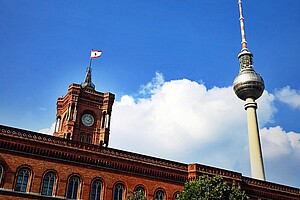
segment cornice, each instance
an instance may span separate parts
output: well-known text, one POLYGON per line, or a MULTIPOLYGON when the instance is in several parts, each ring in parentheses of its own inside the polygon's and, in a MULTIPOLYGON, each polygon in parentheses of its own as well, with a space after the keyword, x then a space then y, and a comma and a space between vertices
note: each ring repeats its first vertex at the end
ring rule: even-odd
POLYGON ((256 179, 253 179, 248 177, 244 177, 242 178, 244 186, 252 187, 251 188, 251 190, 254 191, 259 194, 263 194, 263 196, 267 197, 274 199, 300 199, 300 189, 295 188, 288 186, 281 185, 274 183, 269 182, 256 179), (283 196, 281 197, 283 198, 278 198, 279 195, 283 196), (293 197, 290 196, 292 195, 293 197))
POLYGON ((214 167, 205 165, 201 165, 201 164, 196 163, 194 164, 189 164, 188 167, 188 171, 189 173, 193 172, 197 174, 198 176, 202 174, 213 175, 218 175, 231 180, 242 181, 242 174, 237 172, 231 171, 224 169, 214 167))
POLYGON ((71 141, 61 138, 34 132, 0 125, 0 137, 17 138, 22 142, 5 140, 0 140, 0 149, 4 149, 10 151, 37 155, 50 158, 90 165, 97 167, 126 172, 168 180, 183 183, 187 180, 187 165, 185 164, 175 162, 143 155, 124 151, 110 148, 107 148, 95 145, 71 141), (50 145, 60 147, 60 151, 55 148, 50 148, 46 146, 42 148, 32 145, 32 142, 39 143, 43 145, 50 145), (91 156, 85 156, 82 154, 78 153, 78 151, 88 152, 91 156), (135 166, 134 164, 138 163, 144 167, 135 166), (98 159, 91 155, 101 156, 98 159), (106 157, 106 159, 102 158, 106 157))

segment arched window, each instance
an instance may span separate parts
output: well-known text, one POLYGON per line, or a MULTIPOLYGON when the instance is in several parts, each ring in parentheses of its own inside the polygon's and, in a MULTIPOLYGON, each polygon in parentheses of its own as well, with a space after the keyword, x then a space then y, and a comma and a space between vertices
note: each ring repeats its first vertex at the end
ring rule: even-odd
POLYGON ((68 114, 65 114, 62 119, 61 123, 61 127, 60 128, 64 125, 62 124, 65 124, 67 120, 68 114))
POLYGON ((53 196, 55 181, 56 181, 56 177, 54 173, 53 172, 50 172, 46 173, 44 177, 43 182, 41 193, 42 195, 53 196))
POLYGON ((71 138, 71 133, 67 133, 66 139, 69 141, 71 138))
POLYGON ((87 143, 90 144, 91 144, 91 134, 88 134, 86 140, 87 143))
POLYGON ((165 199, 164 196, 165 196, 163 191, 161 190, 157 190, 155 193, 155 200, 164 200, 165 199))
POLYGON ((115 185, 114 190, 114 200, 123 200, 124 196, 124 185, 120 183, 119 183, 115 185))
POLYGON ((144 187, 140 186, 138 186, 135 190, 135 192, 138 192, 144 195, 145 197, 145 191, 144 187))
POLYGON ((91 195, 91 200, 100 200, 102 191, 102 182, 100 180, 97 180, 93 181, 91 190, 92 188, 91 195))
POLYGON ((30 174, 30 170, 27 168, 22 168, 20 169, 19 170, 17 175, 16 186, 15 184, 15 189, 14 189, 15 191, 26 192, 29 184, 30 174))
POLYGON ((58 132, 60 129, 61 121, 61 117, 59 117, 61 116, 57 117, 55 125, 55 132, 58 132))
POLYGON ((77 176, 73 176, 69 178, 67 191, 67 195, 66 197, 70 199, 77 199, 79 186, 80 186, 80 178, 77 176))
POLYGON ((173 200, 176 200, 179 196, 180 192, 177 191, 177 193, 176 191, 173 197, 173 200))
POLYGON ((105 128, 105 121, 106 117, 106 113, 105 110, 102 114, 102 119, 101 128, 105 128))
POLYGON ((74 115, 74 111, 75 105, 73 102, 71 107, 69 119, 72 120, 73 120, 74 115))
POLYGON ((3 172, 4 174, 4 169, 2 165, 0 165, 0 186, 2 182, 3 172))
POLYGON ((106 114, 105 119, 106 117, 105 122, 105 128, 109 128, 110 120, 110 115, 108 114, 106 114))
POLYGON ((84 133, 80 133, 80 142, 84 142, 84 133))

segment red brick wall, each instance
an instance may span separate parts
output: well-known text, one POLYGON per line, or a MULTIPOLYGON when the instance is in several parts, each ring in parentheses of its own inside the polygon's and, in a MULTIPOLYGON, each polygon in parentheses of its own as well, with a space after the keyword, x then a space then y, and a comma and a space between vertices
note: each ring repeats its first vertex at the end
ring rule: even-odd
POLYGON ((32 171, 32 180, 30 186, 29 192, 40 193, 43 175, 48 170, 52 170, 56 171, 58 180, 57 185, 56 196, 65 196, 66 194, 67 181, 69 176, 73 174, 78 174, 81 178, 81 182, 80 199, 89 199, 90 191, 90 185, 93 179, 100 178, 103 182, 103 199, 109 200, 113 198, 113 186, 118 182, 124 183, 126 192, 135 189, 137 185, 141 185, 145 187, 146 193, 149 199, 152 199, 155 192, 159 187, 166 192, 166 196, 168 200, 174 199, 173 198, 174 193, 183 189, 183 185, 146 177, 141 177, 136 175, 112 171, 110 170, 100 170, 93 167, 80 166, 80 164, 59 162, 54 160, 46 160, 42 158, 33 157, 2 152, 0 155, 1 156, 1 160, 5 165, 5 178, 3 187, 9 189, 13 188, 15 181, 15 176, 19 167, 23 165, 31 167, 32 171))

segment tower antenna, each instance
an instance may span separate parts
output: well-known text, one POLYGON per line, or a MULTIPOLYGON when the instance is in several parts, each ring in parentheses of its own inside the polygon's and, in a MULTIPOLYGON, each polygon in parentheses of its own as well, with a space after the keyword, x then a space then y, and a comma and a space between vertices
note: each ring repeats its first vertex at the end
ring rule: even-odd
POLYGON ((239 21, 240 19, 240 27, 242 42, 241 41, 242 46, 242 50, 245 49, 247 49, 247 44, 245 31, 244 20, 242 6, 242 0, 238 0, 239 12, 240 16, 239 21))

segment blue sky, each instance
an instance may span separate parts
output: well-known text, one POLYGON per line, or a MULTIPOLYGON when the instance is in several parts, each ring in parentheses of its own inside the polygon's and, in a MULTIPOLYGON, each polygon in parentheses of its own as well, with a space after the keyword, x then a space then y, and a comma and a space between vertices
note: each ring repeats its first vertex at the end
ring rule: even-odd
MULTIPOLYGON (((0 124, 26 129, 48 131, 55 119, 57 98, 66 94, 68 85, 83 81, 91 49, 101 49, 103 53, 101 58, 93 60, 93 80, 97 90, 104 92, 110 91, 116 94, 116 101, 113 113, 110 146, 188 163, 196 162, 237 171, 250 177, 247 145, 246 114, 243 108, 243 103, 233 94, 231 85, 240 68, 237 57, 241 47, 237 1, 219 0, 181 1, 177 0, 153 1, 130 0, 126 1, 32 1, 21 0, 15 1, 1 0, 0 15, 0 77, 1 83, 0 124), (236 154, 237 159, 232 159, 232 154, 236 154)), ((299 142, 300 94, 299 77, 300 27, 300 1, 296 0, 251 0, 244 0, 243 4, 248 48, 254 55, 254 69, 264 77, 266 90, 263 96, 258 102, 258 112, 265 160, 267 180, 297 187, 300 187, 299 166, 300 146, 299 142)))

